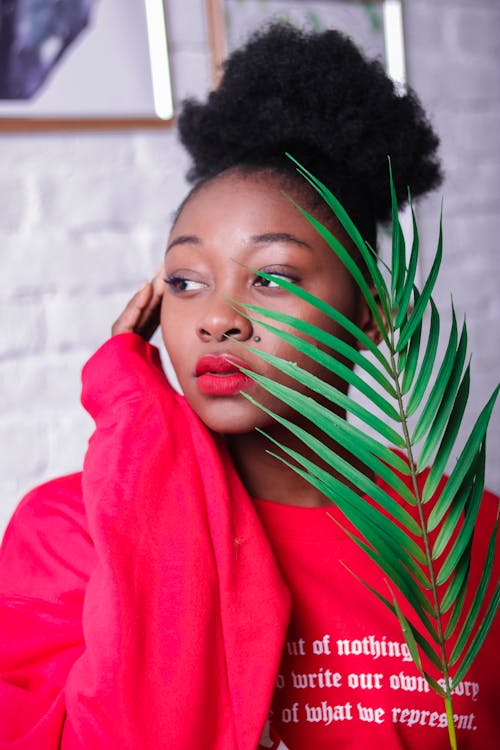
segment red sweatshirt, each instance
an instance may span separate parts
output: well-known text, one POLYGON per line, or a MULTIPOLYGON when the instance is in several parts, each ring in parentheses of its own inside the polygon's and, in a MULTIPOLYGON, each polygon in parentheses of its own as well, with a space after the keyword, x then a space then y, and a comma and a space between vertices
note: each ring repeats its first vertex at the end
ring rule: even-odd
MULTIPOLYGON (((164 379, 156 350, 132 334, 122 334, 105 344, 84 369, 83 402, 97 422, 82 473, 55 480, 33 491, 21 503, 7 531, 0 558, 0 750, 116 750, 124 748, 199 750, 256 750, 279 674, 273 705, 272 730, 264 732, 263 747, 317 750, 321 747, 350 748, 447 748, 446 731, 437 727, 440 701, 431 695, 404 694, 394 681, 404 673, 417 674, 405 658, 384 657, 373 652, 385 641, 402 643, 398 622, 337 564, 339 557, 368 577, 381 575, 324 516, 324 509, 299 509, 258 501, 257 506, 273 549, 221 442, 210 433, 164 379), (354 687, 352 675, 370 674, 382 686, 354 687), (371 723, 361 718, 358 702, 363 708, 384 709, 371 723), (289 615, 289 589, 293 597, 293 614, 284 651, 289 615), (366 640, 370 653, 356 653, 366 640), (275 739, 277 728, 286 743, 275 739)), ((496 749, 493 683, 497 673, 487 674, 492 652, 486 651, 470 682, 482 692, 457 707, 472 720, 464 735, 480 743, 463 747, 496 749)))
MULTIPOLYGON (((373 587, 387 595, 383 574, 328 516, 343 517, 335 508, 302 508, 257 500, 257 508, 292 596, 292 615, 272 706, 272 725, 290 750, 362 750, 369 748, 376 750, 449 750, 448 730, 443 699, 431 690, 414 665, 397 618, 354 578, 341 561, 373 587)), ((500 745, 499 691, 500 655, 500 618, 497 618, 472 666, 452 695, 459 750, 497 750, 500 745)), ((485 543, 498 507, 498 499, 485 492, 477 542, 485 543)), ((471 569, 471 590, 476 585, 481 573, 477 564, 484 556, 478 555, 471 569)), ((403 606, 409 618, 412 610, 403 606)))
POLYGON ((289 597, 252 504, 224 450, 165 380, 156 350, 131 333, 110 339, 89 362, 83 372, 83 403, 97 422, 83 470, 83 506, 78 476, 60 479, 34 491, 20 506, 6 534, 0 562, 0 748, 22 750, 74 750, 179 749, 250 750, 257 746, 270 704, 289 617, 289 597))

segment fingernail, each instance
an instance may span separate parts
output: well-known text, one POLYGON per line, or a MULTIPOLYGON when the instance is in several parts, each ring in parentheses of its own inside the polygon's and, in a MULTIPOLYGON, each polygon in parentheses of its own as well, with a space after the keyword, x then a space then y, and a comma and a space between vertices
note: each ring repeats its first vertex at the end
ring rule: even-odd
POLYGON ((143 280, 140 285, 138 289, 138 291, 140 291, 144 289, 149 285, 149 281, 147 280, 143 280))

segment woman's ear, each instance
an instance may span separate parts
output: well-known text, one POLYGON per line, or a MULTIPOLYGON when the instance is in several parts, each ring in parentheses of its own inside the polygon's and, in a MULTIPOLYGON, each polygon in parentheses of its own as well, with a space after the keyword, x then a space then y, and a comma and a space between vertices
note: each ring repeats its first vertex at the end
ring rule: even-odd
MULTIPOLYGON (((365 299, 363 297, 360 302, 361 309, 358 319, 358 327, 377 345, 382 341, 382 334, 368 305, 365 299)), ((377 292, 374 288, 370 288, 378 308, 382 319, 386 324, 386 319, 381 306, 379 296, 377 292)), ((360 350, 366 349, 365 345, 361 342, 357 340, 357 348, 360 350)))

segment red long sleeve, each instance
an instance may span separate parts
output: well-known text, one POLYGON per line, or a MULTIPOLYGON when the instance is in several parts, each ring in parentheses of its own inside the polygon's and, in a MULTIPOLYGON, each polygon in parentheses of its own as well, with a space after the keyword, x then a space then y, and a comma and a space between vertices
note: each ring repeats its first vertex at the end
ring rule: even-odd
POLYGON ((64 685, 69 668, 81 654, 84 648, 81 621, 84 592, 88 577, 95 564, 94 551, 86 530, 86 524, 81 495, 81 476, 77 474, 48 483, 29 493, 19 507, 6 532, 0 554, 0 748, 58 748, 64 716, 64 685))
MULTIPOLYGON (((106 343, 84 369, 83 402, 96 421, 96 431, 90 442, 83 473, 83 503, 89 538, 80 524, 80 532, 92 552, 82 553, 62 531, 61 568, 74 568, 79 583, 71 589, 75 600, 69 603, 54 580, 54 596, 60 609, 59 626, 47 625, 37 605, 52 606, 29 580, 30 566, 19 563, 29 597, 25 615, 21 615, 15 597, 6 595, 4 606, 19 626, 12 628, 6 619, 6 650, 26 659, 14 675, 5 674, 0 699, 6 719, 0 721, 0 748, 55 749, 62 730, 61 750, 119 748, 203 748, 254 750, 270 704, 288 618, 288 596, 251 502, 223 449, 165 380, 156 351, 133 334, 123 334, 106 343), (42 663, 43 676, 25 681, 34 668, 19 632, 22 627, 37 631, 37 643, 55 641, 46 649, 39 647, 34 659, 42 663), (85 587, 85 572, 91 575, 85 587)), ((26 530, 28 552, 38 558, 40 531, 26 530)), ((47 520, 43 534, 51 535, 51 524, 47 520)))

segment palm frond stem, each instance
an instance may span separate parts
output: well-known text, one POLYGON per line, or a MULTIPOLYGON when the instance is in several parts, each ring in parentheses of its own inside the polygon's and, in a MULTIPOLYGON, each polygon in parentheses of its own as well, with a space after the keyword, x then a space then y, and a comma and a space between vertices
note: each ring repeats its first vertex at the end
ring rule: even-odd
POLYGON ((394 338, 394 330, 391 326, 390 336, 391 350, 389 355, 392 369, 397 401, 400 417, 400 421, 406 445, 406 451, 410 469, 411 480, 421 529, 428 572, 434 609, 438 639, 438 646, 441 658, 441 664, 445 685, 445 701, 451 749, 456 750, 456 738, 453 717, 451 686, 445 647, 445 636, 435 574, 431 548, 423 508, 423 502, 417 478, 417 466, 413 455, 412 444, 407 418, 404 406, 403 395, 400 383, 400 378, 395 357, 396 348, 394 338))

